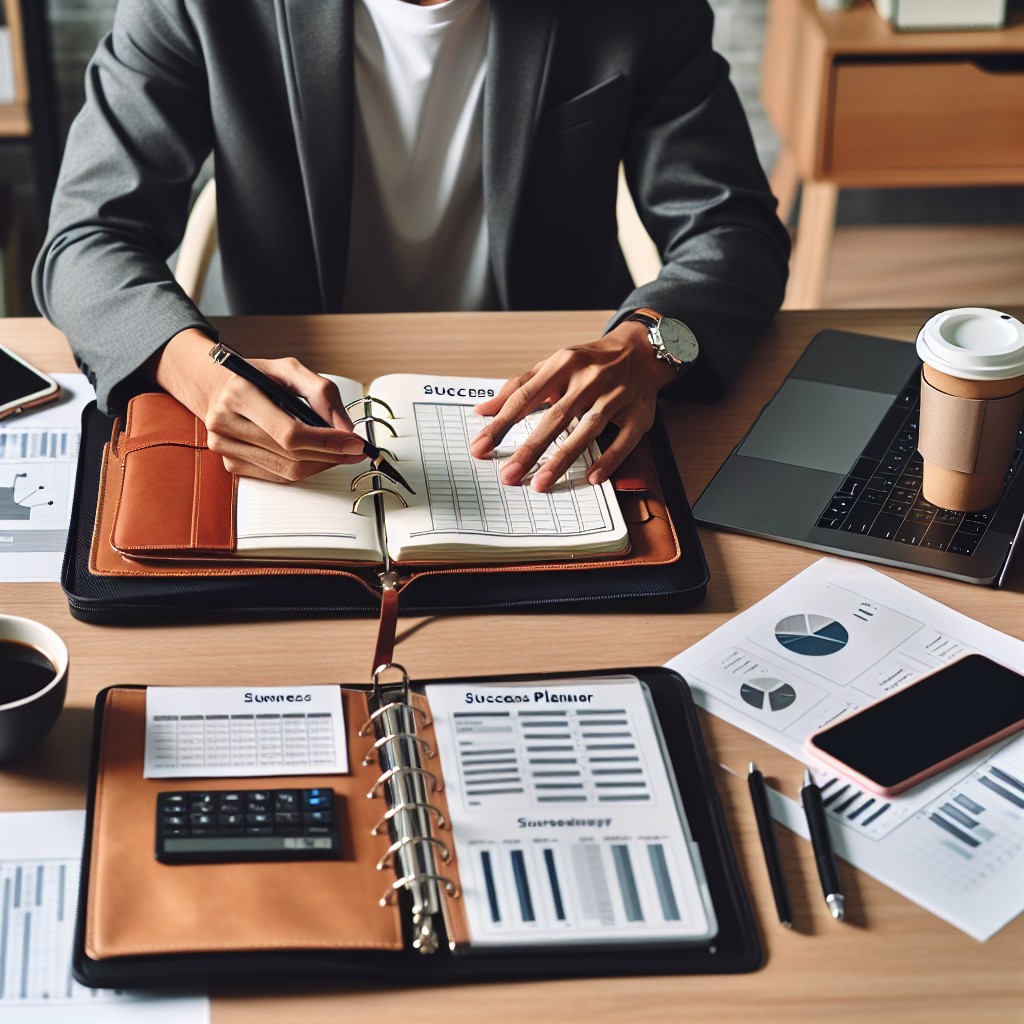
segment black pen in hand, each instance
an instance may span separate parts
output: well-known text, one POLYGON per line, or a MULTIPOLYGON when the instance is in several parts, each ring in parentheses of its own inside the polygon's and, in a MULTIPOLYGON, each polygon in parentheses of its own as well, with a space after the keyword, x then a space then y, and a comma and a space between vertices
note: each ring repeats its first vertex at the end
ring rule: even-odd
MULTIPOLYGON (((304 401, 304 400, 264 373, 225 344, 219 343, 211 349, 209 354, 214 361, 249 382, 281 409, 299 421, 309 426, 334 428, 304 401)), ((380 449, 368 441, 363 441, 363 452, 370 460, 374 468, 407 489, 411 493, 416 493, 404 478, 383 455, 380 449)))
POLYGON ((826 902, 834 918, 841 921, 844 917, 844 900, 837 863, 832 844, 824 805, 820 792, 809 771, 805 769, 801 800, 809 830, 818 872, 826 902))
POLYGON ((792 909, 775 830, 768 803, 767 792, 763 776, 754 763, 750 761, 748 775, 748 784, 779 920, 787 929, 792 927, 792 909))

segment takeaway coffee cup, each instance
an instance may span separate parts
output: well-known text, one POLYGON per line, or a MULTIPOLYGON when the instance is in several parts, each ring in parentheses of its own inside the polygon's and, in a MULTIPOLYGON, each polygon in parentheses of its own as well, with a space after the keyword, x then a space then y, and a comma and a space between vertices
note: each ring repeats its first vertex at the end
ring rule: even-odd
POLYGON ((917 339, 917 352, 924 364, 922 371, 919 449, 924 462, 923 497, 939 507, 962 511, 977 511, 991 506, 998 498, 1013 454, 1024 405, 1024 325, 1011 315, 987 308, 967 307, 939 312, 923 325, 917 339))
POLYGON ((65 700, 68 675, 68 654, 66 646, 55 632, 42 624, 26 618, 0 614, 0 762, 12 761, 28 753, 47 735, 59 716, 65 700))

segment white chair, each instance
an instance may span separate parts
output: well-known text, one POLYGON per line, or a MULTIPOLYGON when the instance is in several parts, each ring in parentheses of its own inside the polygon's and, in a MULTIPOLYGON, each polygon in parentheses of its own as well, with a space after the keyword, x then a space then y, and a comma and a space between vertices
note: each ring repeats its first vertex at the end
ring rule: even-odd
POLYGON ((218 238, 216 214, 216 196, 215 179, 211 177, 200 191, 191 210, 175 264, 174 277, 187 295, 198 305, 201 301, 210 264, 217 247, 218 238))

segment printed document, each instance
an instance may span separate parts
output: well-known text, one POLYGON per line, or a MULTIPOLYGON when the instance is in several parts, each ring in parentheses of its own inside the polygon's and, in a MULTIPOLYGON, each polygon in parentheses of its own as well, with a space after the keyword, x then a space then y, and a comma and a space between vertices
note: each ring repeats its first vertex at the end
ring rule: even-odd
POLYGON ((345 773, 348 769, 347 743, 340 688, 335 685, 252 687, 151 686, 146 691, 145 778, 210 778, 345 773))
POLYGON ((646 687, 635 676, 604 679, 427 686, 426 693, 437 734, 462 888, 474 946, 607 941, 613 929, 616 941, 707 939, 718 931, 698 851, 691 838, 646 687))
POLYGON ((0 582, 58 582, 69 528, 81 432, 81 416, 84 406, 95 397, 92 387, 82 374, 53 374, 61 388, 61 398, 36 410, 0 420, 0 582))
MULTIPOLYGON (((845 560, 823 558, 667 664, 686 678, 697 704, 802 761, 808 761, 802 745, 810 734, 967 653, 980 653, 1018 670, 1024 670, 1024 642, 1001 633, 924 596, 877 571, 845 560)), ((824 798, 837 854, 979 940, 985 940, 1024 910, 1024 735, 988 748, 897 797, 881 797, 863 790, 841 775, 811 766, 824 798)), ((797 802, 779 795, 772 802, 774 816, 806 837, 806 824, 797 802)), ((935 715, 956 714, 956 707, 935 708, 935 715)))
POLYGON ((173 993, 135 990, 87 988, 73 978, 70 968, 85 817, 83 810, 0 813, 0 1021, 18 1024, 210 1024, 210 999, 200 991, 176 989, 173 993))

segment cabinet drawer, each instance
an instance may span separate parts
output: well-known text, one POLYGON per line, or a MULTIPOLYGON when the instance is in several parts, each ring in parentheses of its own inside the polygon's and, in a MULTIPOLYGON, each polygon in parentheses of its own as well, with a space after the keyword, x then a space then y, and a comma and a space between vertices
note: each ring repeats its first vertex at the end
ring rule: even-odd
POLYGON ((949 171, 992 181, 1004 176, 1008 182, 1024 180, 1024 71, 992 72, 966 60, 837 62, 833 69, 832 134, 825 141, 824 161, 826 174, 908 171, 924 177, 949 171))

